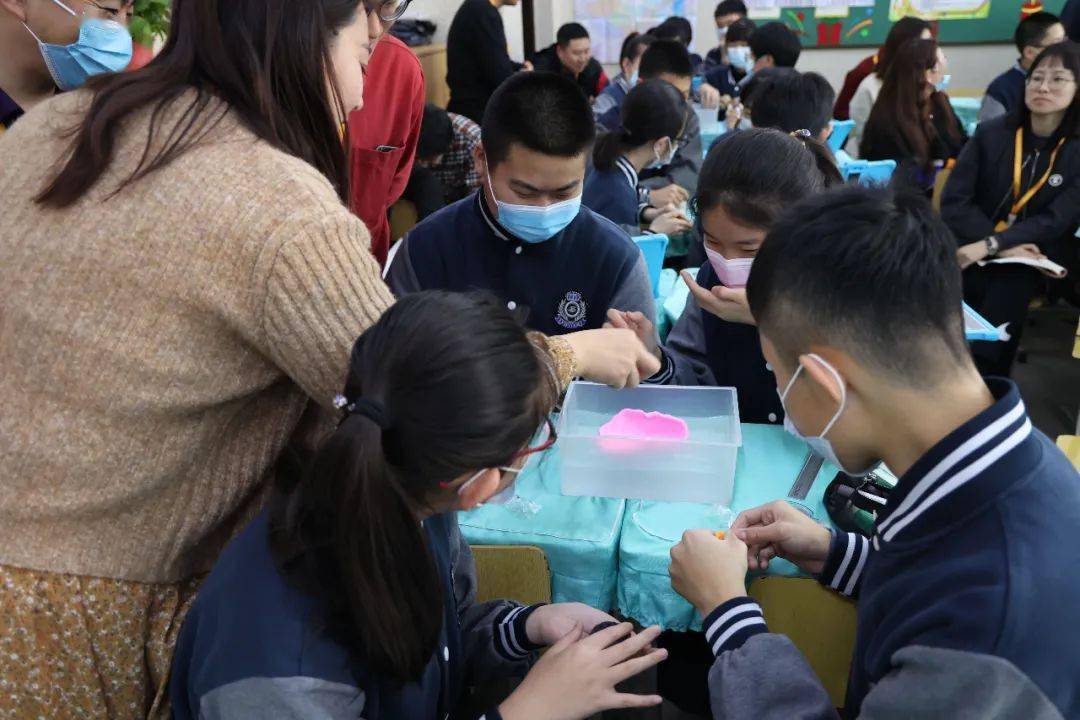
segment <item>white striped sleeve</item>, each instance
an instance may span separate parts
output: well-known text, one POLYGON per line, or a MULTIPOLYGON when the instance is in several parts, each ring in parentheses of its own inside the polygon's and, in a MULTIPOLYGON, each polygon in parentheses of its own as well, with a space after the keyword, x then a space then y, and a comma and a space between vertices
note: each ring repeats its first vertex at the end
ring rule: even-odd
POLYGON ((863 572, 871 552, 870 542, 865 536, 855 533, 846 533, 834 531, 827 560, 819 579, 825 585, 849 597, 857 596, 863 572))
POLYGON ((529 615, 542 605, 530 606, 509 606, 495 617, 493 637, 495 649, 504 659, 511 661, 517 661, 525 658, 543 647, 530 641, 526 631, 526 625, 529 615))
POLYGON ((739 648, 753 635, 767 633, 768 629, 760 605, 746 596, 732 599, 720 605, 707 616, 703 623, 706 639, 713 652, 714 656, 718 657, 724 652, 739 648))

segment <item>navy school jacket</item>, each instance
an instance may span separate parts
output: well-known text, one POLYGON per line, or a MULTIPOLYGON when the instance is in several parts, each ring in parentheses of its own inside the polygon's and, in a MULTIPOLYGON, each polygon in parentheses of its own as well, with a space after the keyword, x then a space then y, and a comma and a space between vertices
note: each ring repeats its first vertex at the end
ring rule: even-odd
POLYGON ((638 191, 638 174, 630 162, 624 157, 620 156, 610 170, 601 170, 593 167, 585 181, 582 201, 583 205, 628 231, 639 226, 639 216, 641 208, 638 191))
MULTIPOLYGON (((663 363, 660 371, 646 382, 653 384, 697 385, 731 387, 737 388, 741 422, 775 424, 783 422, 784 412, 777 393, 775 375, 763 356, 756 326, 725 321, 702 309, 691 294, 685 308, 662 349, 663 363)), ((702 287, 709 288, 722 284, 707 261, 698 272, 697 281, 702 287)))
POLYGON ((529 328, 551 336, 603 327, 608 309, 637 310, 654 320, 655 310, 647 269, 640 251, 624 230, 584 206, 566 229, 546 242, 532 244, 521 241, 500 225, 482 199, 482 190, 429 216, 406 235, 390 262, 386 280, 397 297, 421 290, 489 291, 504 301, 511 310, 521 314, 529 328))
MULTIPOLYGON (((505 601, 475 605, 476 577, 472 557, 452 514, 435 516, 424 521, 425 535, 443 585, 443 623, 438 646, 419 681, 403 685, 379 676, 358 662, 323 628, 317 601, 289 585, 279 572, 268 548, 268 518, 265 511, 229 544, 201 589, 181 628, 173 663, 170 694, 175 720, 227 720, 233 718, 319 718, 333 720, 444 720, 455 708, 465 687, 494 677, 525 674, 539 648, 528 641, 524 625, 533 608, 505 601)), ((489 710, 481 720, 500 720, 498 710, 489 710)))

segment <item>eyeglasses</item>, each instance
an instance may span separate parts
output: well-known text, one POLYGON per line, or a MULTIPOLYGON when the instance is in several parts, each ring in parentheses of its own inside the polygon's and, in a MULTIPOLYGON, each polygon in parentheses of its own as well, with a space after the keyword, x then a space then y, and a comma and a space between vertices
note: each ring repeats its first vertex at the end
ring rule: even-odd
POLYGON ((1026 85, 1033 87, 1041 87, 1044 83, 1053 91, 1058 91, 1063 89, 1070 83, 1076 83, 1075 78, 1063 74, 1051 76, 1040 74, 1032 74, 1026 78, 1026 85))
POLYGON ((391 23, 396 21, 405 13, 412 1, 413 0, 364 0, 365 9, 369 13, 375 12, 383 23, 391 23))

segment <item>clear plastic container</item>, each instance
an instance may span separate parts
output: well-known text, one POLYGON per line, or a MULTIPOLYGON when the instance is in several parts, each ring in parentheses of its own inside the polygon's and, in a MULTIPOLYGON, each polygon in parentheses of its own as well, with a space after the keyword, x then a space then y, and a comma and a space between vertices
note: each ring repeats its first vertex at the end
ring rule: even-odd
POLYGON ((611 497, 730 505, 741 433, 736 389, 731 388, 662 386, 642 386, 632 389, 616 390, 592 383, 576 382, 571 385, 564 401, 558 424, 562 491, 566 495, 611 497), (628 408, 661 412, 683 419, 689 427, 689 439, 679 441, 599 436, 599 429, 620 411, 628 408))

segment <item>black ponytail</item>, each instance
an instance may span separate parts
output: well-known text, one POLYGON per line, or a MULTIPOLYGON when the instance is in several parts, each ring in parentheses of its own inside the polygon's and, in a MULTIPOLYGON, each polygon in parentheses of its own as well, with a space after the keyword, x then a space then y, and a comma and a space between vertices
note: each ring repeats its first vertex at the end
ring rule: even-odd
POLYGON ((444 483, 481 469, 508 464, 542 424, 559 391, 546 356, 531 343, 507 310, 489 297, 426 291, 401 299, 354 344, 345 392, 346 414, 338 428, 311 459, 297 484, 280 486, 271 506, 270 548, 286 580, 319 601, 327 632, 371 672, 403 682, 417 680, 435 651, 442 623, 442 585, 419 518, 444 483))
POLYGON ((800 141, 813 157, 817 168, 821 174, 825 189, 843 184, 843 179, 831 150, 826 145, 816 138, 808 131, 798 131, 791 134, 800 141))
POLYGON ((619 156, 629 151, 654 142, 664 137, 668 137, 675 141, 684 131, 688 115, 686 103, 677 89, 669 83, 656 79, 643 82, 632 88, 624 100, 621 109, 621 127, 599 138, 594 149, 593 164, 599 171, 611 170, 619 156))

